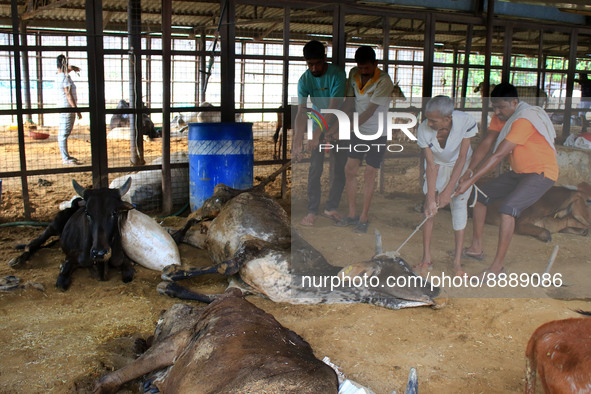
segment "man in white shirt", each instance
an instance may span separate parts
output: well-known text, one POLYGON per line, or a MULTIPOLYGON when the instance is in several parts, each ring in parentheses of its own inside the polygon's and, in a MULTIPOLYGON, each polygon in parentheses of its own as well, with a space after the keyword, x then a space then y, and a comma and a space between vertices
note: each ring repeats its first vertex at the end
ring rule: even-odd
POLYGON ((461 261, 465 229, 467 221, 467 205, 471 190, 470 188, 460 195, 453 195, 457 182, 468 167, 472 153, 469 139, 477 134, 478 130, 475 120, 469 115, 460 111, 454 111, 454 104, 452 99, 446 96, 436 96, 427 103, 425 113, 427 119, 422 122, 418 129, 418 145, 423 149, 425 156, 425 175, 426 181, 423 188, 426 195, 424 210, 425 216, 429 217, 423 228, 423 260, 417 267, 421 273, 432 268, 430 245, 433 226, 433 216, 442 208, 450 204, 455 240, 454 270, 456 275, 463 276, 468 275, 462 270, 461 261))
POLYGON ((353 106, 358 118, 359 132, 365 136, 376 136, 376 139, 361 139, 355 133, 351 133, 350 148, 345 168, 346 180, 345 188, 349 207, 348 216, 336 223, 337 226, 355 225, 354 231, 360 233, 368 232, 368 214, 373 193, 377 171, 380 167, 386 150, 387 138, 387 119, 388 110, 394 88, 394 85, 389 75, 378 68, 375 51, 370 46, 362 46, 355 52, 355 59, 357 66, 350 71, 347 83, 347 98, 354 98, 354 100, 348 99, 345 105, 345 111, 351 110, 353 106), (356 203, 355 199, 357 190, 357 174, 363 158, 367 164, 364 176, 363 203, 361 214, 357 217, 356 203), (368 146, 368 150, 354 148, 361 145, 368 146), (376 135, 382 130, 381 137, 376 135))

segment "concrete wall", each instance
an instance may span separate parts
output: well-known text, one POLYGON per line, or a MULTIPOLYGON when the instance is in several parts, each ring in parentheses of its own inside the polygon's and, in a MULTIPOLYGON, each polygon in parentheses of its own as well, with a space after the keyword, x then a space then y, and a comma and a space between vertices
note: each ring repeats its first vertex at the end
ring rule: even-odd
POLYGON ((560 185, 576 185, 583 181, 591 183, 591 151, 561 146, 557 146, 557 159, 559 167, 559 176, 557 184, 560 185))

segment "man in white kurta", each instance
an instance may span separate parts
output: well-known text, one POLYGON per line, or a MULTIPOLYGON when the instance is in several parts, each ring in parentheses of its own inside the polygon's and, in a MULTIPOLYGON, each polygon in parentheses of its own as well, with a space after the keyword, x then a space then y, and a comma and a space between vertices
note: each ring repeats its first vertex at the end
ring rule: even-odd
POLYGON ((427 119, 420 124, 418 131, 418 144, 424 151, 426 168, 425 175, 424 192, 426 196, 424 207, 424 213, 429 218, 423 228, 423 258, 421 264, 417 267, 423 272, 432 268, 430 245, 433 226, 433 216, 442 208, 450 204, 455 240, 454 270, 456 275, 466 276, 461 265, 461 258, 465 229, 467 221, 467 204, 471 189, 466 190, 462 195, 452 195, 460 177, 467 169, 472 153, 469 139, 476 135, 478 130, 475 120, 469 115, 463 112, 454 110, 452 99, 446 96, 436 96, 427 103, 425 113, 427 119))

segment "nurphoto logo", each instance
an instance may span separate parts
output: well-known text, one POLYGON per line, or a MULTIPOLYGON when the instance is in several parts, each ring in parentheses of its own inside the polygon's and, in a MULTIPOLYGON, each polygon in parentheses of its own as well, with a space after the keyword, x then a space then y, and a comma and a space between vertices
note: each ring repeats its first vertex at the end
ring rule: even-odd
POLYGON ((377 147, 378 151, 384 148, 390 152, 401 152, 404 146, 397 144, 369 143, 370 141, 374 141, 385 135, 388 141, 392 141, 394 130, 400 130, 410 141, 416 141, 417 139, 410 130, 417 125, 417 119, 415 115, 411 113, 401 112, 378 112, 377 130, 373 133, 361 132, 359 129, 359 114, 354 111, 352 123, 347 113, 337 109, 321 109, 320 112, 308 107, 307 136, 307 140, 312 140, 313 136, 314 122, 323 133, 329 129, 327 121, 322 114, 332 114, 336 117, 338 124, 338 141, 347 141, 351 140, 351 130, 359 140, 368 141, 368 143, 354 144, 347 146, 340 146, 330 143, 321 143, 318 148, 321 152, 333 149, 360 152, 366 152, 370 150, 370 146, 377 147))

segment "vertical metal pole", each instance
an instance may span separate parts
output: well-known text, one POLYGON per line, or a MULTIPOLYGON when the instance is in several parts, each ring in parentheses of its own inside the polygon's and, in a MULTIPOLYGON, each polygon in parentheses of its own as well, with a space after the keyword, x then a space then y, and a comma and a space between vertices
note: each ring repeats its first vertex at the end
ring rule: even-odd
MULTIPOLYGON (((245 59, 241 59, 240 62, 240 108, 244 108, 245 96, 245 59)), ((246 43, 242 42, 240 43, 241 47, 241 53, 244 54, 245 52, 245 44, 246 43)))
POLYGON ((201 106, 205 100, 206 102, 206 81, 207 77, 206 72, 207 68, 206 49, 207 44, 206 35, 204 29, 201 34, 201 44, 200 49, 201 53, 200 58, 199 74, 200 88, 200 93, 198 102, 201 106))
POLYGON ((574 29, 571 31, 570 40, 569 63, 567 74, 566 93, 565 112, 562 133, 563 141, 569 136, 570 132, 572 108, 572 97, 573 93, 576 68, 578 39, 578 29, 574 29))
MULTIPOLYGON (((36 53, 37 75, 36 82, 37 80, 37 99, 39 108, 43 109, 44 105, 43 104, 43 70, 42 53, 39 49, 36 53)), ((41 35, 38 31, 36 34, 36 45, 41 48, 41 35)), ((43 113, 38 114, 38 118, 39 125, 44 125, 44 118, 43 113)))
POLYGON ((422 108, 426 103, 425 98, 429 98, 432 96, 433 74, 434 53, 435 33, 435 20, 432 14, 427 14, 425 20, 424 56, 423 77, 423 99, 422 108))
MULTIPOLYGON (((289 73, 289 53, 290 33, 289 35, 291 9, 287 6, 284 10, 283 37, 283 58, 282 60, 283 64, 282 89, 283 117, 282 144, 281 148, 282 152, 281 158, 286 161, 287 157, 287 152, 288 146, 287 142, 288 136, 287 131, 292 126, 287 124, 287 120, 292 118, 291 110, 290 101, 288 95, 289 73)), ((287 174, 285 171, 281 176, 281 197, 283 198, 287 192, 287 174)))
POLYGON ((490 81, 491 61, 494 27, 493 23, 494 13, 494 0, 488 0, 486 24, 487 33, 486 36, 485 59, 484 72, 484 85, 482 88, 483 103, 482 101, 481 126, 481 130, 485 130, 487 129, 490 88, 490 81))
MULTIPOLYGON (((14 49, 13 53, 14 55, 15 87, 15 92, 18 132, 18 138, 20 166, 21 173, 26 171, 26 158, 24 136, 24 130, 22 114, 22 94, 20 82, 21 80, 20 53, 21 47, 19 37, 19 27, 18 4, 18 0, 12 0, 11 4, 12 18, 13 40, 14 49)), ((31 215, 30 198, 29 194, 27 177, 21 174, 21 182, 24 214, 25 220, 31 220, 31 215)))
POLYGON ((144 165, 143 154, 142 115, 141 111, 143 107, 142 96, 141 48, 141 0, 128 0, 128 14, 129 54, 130 58, 129 63, 129 85, 130 107, 133 109, 130 115, 130 160, 133 165, 144 165))
POLYGON ((502 82, 509 82, 510 78, 511 58, 512 47, 513 23, 507 25, 505 30, 504 41, 503 57, 502 74, 502 82))
POLYGON ((235 48, 234 44, 235 40, 235 4, 233 0, 220 0, 220 8, 226 10, 221 17, 223 21, 220 33, 221 37, 221 122, 235 122, 235 99, 234 95, 235 83, 235 48))
POLYGON ((457 78, 457 67, 458 53, 458 49, 456 45, 454 48, 453 54, 452 83, 452 92, 451 96, 454 100, 454 104, 458 102, 455 100, 456 96, 457 78))
POLYGON ((333 22, 332 63, 344 68, 346 63, 345 56, 346 48, 345 25, 345 10, 344 6, 337 3, 334 8, 333 13, 333 22))
POLYGON ((473 36, 473 26, 471 23, 468 28, 467 36, 466 41, 466 45, 464 59, 462 80, 461 95, 461 109, 465 108, 465 104, 467 95, 467 89, 469 74, 470 58, 471 48, 471 44, 473 36))
MULTIPOLYGON (((383 17, 383 64, 384 72, 388 73, 389 61, 389 56, 390 34, 390 21, 388 17, 383 17)), ((385 178, 383 166, 379 170, 379 192, 380 194, 384 193, 384 188, 385 178)))
MULTIPOLYGON (((146 59, 146 94, 145 106, 149 108, 151 107, 151 90, 152 80, 151 76, 152 64, 152 56, 149 51, 151 50, 151 39, 149 35, 146 38, 146 48, 148 52, 146 59)), ((164 18, 164 11, 161 12, 164 18)), ((163 39, 164 42, 164 36, 163 39)), ((143 114, 142 117, 143 120, 143 114)), ((164 25, 163 28, 164 30, 164 25)))
MULTIPOLYGON (((30 110, 32 108, 31 101, 31 94, 29 61, 28 50, 28 44, 26 23, 21 20, 20 25, 21 40, 22 56, 22 73, 24 88, 24 100, 25 108, 30 110)), ((28 123, 32 123, 32 114, 26 114, 25 117, 28 123)))
MULTIPOLYGON (((544 39, 544 34, 543 29, 539 29, 539 45, 538 49, 537 80, 537 85, 538 91, 536 95, 536 105, 540 106, 541 102, 540 101, 540 93, 539 95, 540 90, 544 90, 545 80, 545 61, 546 59, 543 53, 544 39)), ((546 102, 547 105, 547 99, 546 102)))
POLYGON ((170 158, 170 124, 171 80, 171 40, 172 2, 169 0, 162 0, 162 53, 163 93, 163 103, 162 107, 163 113, 162 136, 162 187, 163 197, 162 210, 163 214, 167 214, 171 213, 173 208, 171 171, 170 158))
POLYGON ((93 186, 97 188, 108 186, 108 172, 106 128, 105 112, 104 67, 104 62, 102 4, 102 0, 87 0, 86 4, 87 47, 89 86, 89 111, 90 127, 91 155, 93 186))

